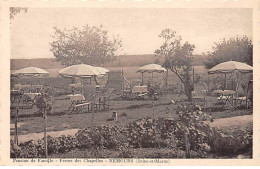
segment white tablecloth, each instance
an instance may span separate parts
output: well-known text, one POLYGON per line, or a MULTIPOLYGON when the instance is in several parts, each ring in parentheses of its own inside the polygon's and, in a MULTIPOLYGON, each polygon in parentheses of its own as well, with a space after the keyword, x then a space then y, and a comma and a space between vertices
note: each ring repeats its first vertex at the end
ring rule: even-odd
POLYGON ((148 87, 146 86, 134 86, 132 90, 132 93, 147 93, 148 91, 148 87))
POLYGON ((29 88, 36 89, 34 88, 41 89, 43 88, 43 85, 36 85, 24 84, 26 85, 19 84, 15 84, 14 87, 14 89, 19 89, 17 90, 29 88))
POLYGON ((24 93, 24 95, 29 96, 33 101, 35 98, 35 96, 40 95, 42 94, 40 93, 24 93))
POLYGON ((81 83, 77 83, 75 84, 71 84, 68 86, 76 88, 81 88, 82 87, 81 83))
POLYGON ((236 92, 232 90, 215 90, 214 89, 213 94, 219 94, 223 96, 225 96, 234 95, 236 92))
POLYGON ((68 95, 70 98, 71 102, 75 101, 77 102, 81 101, 80 102, 84 100, 85 100, 85 99, 84 95, 80 94, 75 94, 73 95, 68 95))

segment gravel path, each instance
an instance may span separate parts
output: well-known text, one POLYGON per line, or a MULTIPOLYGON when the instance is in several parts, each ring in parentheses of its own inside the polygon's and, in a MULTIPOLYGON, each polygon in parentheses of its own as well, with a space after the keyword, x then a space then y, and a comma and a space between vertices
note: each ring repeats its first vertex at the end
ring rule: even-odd
POLYGON ((248 123, 252 123, 253 121, 253 116, 251 115, 242 115, 244 116, 239 116, 227 118, 214 119, 214 120, 215 121, 208 124, 212 127, 219 127, 236 126, 244 126, 248 124, 248 123))
MULTIPOLYGON (((44 137, 44 133, 42 132, 40 133, 32 133, 25 135, 19 135, 18 138, 19 143, 28 141, 32 140, 34 141, 38 141, 38 140, 43 138, 44 137)), ((62 135, 75 135, 79 129, 67 129, 69 130, 59 131, 55 131, 47 132, 47 135, 50 135, 52 137, 58 137, 62 135)), ((11 139, 14 140, 14 136, 11 136, 11 139)))

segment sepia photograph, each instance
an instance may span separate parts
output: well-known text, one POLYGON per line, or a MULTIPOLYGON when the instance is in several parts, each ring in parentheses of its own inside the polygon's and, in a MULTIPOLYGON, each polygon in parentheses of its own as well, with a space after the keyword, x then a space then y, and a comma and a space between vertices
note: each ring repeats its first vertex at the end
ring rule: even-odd
POLYGON ((66 160, 75 158, 90 159, 162 159, 253 159, 253 8, 78 8, 46 8, 16 7, 9 7, 10 15, 10 150, 10 158, 14 160, 42 158, 66 160))

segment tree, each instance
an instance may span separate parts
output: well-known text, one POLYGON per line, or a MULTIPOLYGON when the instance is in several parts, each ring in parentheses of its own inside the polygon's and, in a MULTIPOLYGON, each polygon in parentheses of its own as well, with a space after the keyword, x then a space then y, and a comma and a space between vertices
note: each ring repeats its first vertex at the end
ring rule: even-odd
POLYGON ((45 158, 49 157, 48 156, 48 151, 47 134, 47 113, 49 113, 51 111, 52 107, 52 101, 50 96, 48 96, 48 94, 43 92, 37 99, 36 97, 36 107, 38 108, 39 112, 43 114, 44 122, 44 140, 45 154, 45 158))
POLYGON ((58 61, 59 61, 63 64, 68 66, 81 63, 93 65, 97 65, 104 64, 111 61, 115 60, 115 52, 122 47, 121 41, 117 35, 117 37, 113 36, 111 41, 109 40, 108 31, 104 30, 102 25, 98 27, 93 26, 93 27, 86 25, 81 29, 74 27, 71 29, 64 29, 62 30, 54 27, 55 32, 53 36, 54 40, 50 43, 51 47, 50 51, 51 50, 58 61))
POLYGON ((160 48, 160 49, 155 50, 156 57, 164 56, 164 61, 163 66, 166 68, 171 70, 180 80, 183 83, 186 96, 187 96, 190 101, 192 100, 192 95, 193 85, 191 79, 192 61, 192 53, 195 47, 195 46, 186 42, 183 44, 181 44, 182 38, 176 34, 176 32, 169 29, 164 29, 159 36, 160 37, 164 39, 164 41, 160 48))
POLYGON ((211 68, 220 63, 232 60, 233 61, 237 61, 246 63, 252 66, 253 62, 252 58, 253 54, 253 47, 252 40, 251 40, 246 36, 240 37, 236 36, 238 37, 233 37, 228 40, 224 39, 222 41, 214 43, 213 47, 213 52, 208 52, 207 62, 204 62, 206 68, 210 69, 211 68))
POLYGON ((23 11, 25 14, 27 12, 27 8, 17 7, 10 7, 10 19, 14 19, 14 16, 23 11))

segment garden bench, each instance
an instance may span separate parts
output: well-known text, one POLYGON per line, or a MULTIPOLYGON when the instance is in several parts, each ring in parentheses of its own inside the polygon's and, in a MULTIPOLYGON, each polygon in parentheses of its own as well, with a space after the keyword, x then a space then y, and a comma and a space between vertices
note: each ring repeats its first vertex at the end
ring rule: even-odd
POLYGON ((84 103, 77 104, 73 107, 77 110, 83 110, 86 105, 89 113, 90 109, 91 102, 86 102, 84 103))
POLYGON ((137 95, 139 96, 137 97, 143 97, 147 95, 147 93, 142 93, 137 95))

